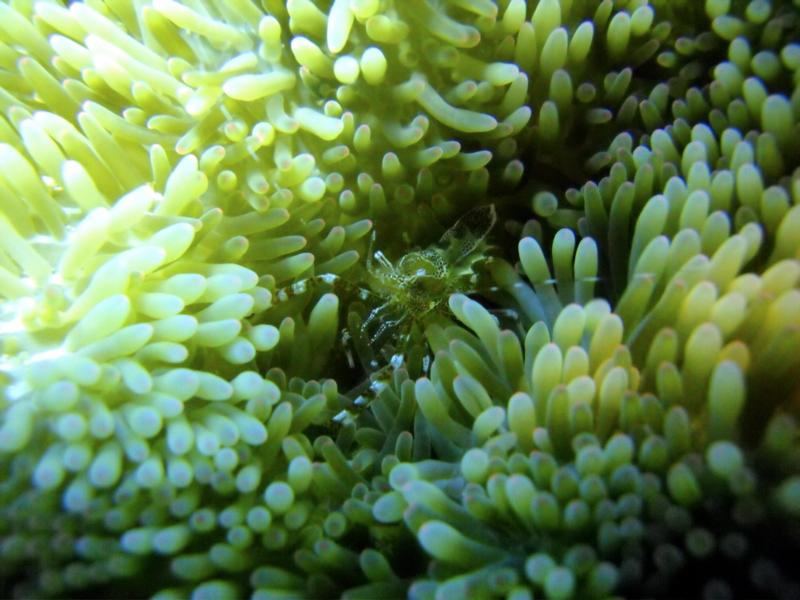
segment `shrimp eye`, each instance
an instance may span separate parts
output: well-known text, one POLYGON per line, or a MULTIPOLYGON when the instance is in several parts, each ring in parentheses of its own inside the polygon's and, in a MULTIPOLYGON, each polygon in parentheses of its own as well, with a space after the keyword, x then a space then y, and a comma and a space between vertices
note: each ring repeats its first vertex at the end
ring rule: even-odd
POLYGON ((426 277, 435 276, 436 271, 434 263, 420 252, 415 252, 406 255, 401 259, 398 265, 398 270, 403 276, 410 277, 426 277))

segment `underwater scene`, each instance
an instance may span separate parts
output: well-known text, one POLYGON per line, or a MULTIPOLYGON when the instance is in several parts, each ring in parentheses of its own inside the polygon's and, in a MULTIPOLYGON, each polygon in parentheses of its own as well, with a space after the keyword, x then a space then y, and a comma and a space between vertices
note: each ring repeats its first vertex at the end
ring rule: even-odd
POLYGON ((800 0, 0 0, 0 599, 145 598, 164 600, 402 599, 423 600, 666 598, 800 600, 800 0))

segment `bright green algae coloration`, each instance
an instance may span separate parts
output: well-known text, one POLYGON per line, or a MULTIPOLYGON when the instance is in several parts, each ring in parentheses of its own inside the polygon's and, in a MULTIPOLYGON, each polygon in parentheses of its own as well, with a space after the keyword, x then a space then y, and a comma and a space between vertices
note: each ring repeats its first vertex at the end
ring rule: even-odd
POLYGON ((604 598, 608 597, 797 598, 800 527, 800 1, 794 0, 92 0, 75 2, 0 0, 0 597, 142 597, 201 600, 296 598, 604 598))

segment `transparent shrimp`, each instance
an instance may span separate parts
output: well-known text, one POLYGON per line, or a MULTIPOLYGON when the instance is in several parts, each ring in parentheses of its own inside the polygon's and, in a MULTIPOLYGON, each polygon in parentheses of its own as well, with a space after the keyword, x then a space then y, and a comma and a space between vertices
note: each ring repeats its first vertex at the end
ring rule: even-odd
POLYGON ((370 253, 367 262, 368 285, 375 293, 384 299, 383 303, 372 310, 363 323, 372 344, 378 343, 388 331, 405 323, 417 322, 429 315, 446 310, 448 298, 454 293, 467 293, 474 287, 477 280, 475 265, 487 257, 485 239, 496 223, 496 213, 493 204, 476 208, 467 213, 442 235, 438 242, 425 249, 409 252, 393 263, 381 252, 370 253), (375 321, 379 325, 373 328, 375 321))
POLYGON ((567 301, 584 302, 583 298, 592 298, 599 277, 576 277, 568 282, 552 278, 530 281, 517 268, 493 255, 486 239, 496 224, 497 217, 494 205, 486 205, 467 212, 432 245, 411 251, 392 262, 381 250, 373 251, 374 235, 367 255, 363 273, 353 281, 328 273, 298 282, 273 294, 277 301, 307 293, 314 285, 320 285, 337 293, 347 295, 353 300, 349 305, 346 324, 341 330, 340 343, 350 370, 360 370, 366 377, 346 395, 354 400, 375 395, 398 367, 404 368, 414 377, 427 372, 433 356, 425 332, 432 324, 453 325, 448 302, 452 294, 479 295, 504 328, 512 329, 522 337, 532 322, 543 320, 550 322, 567 301))

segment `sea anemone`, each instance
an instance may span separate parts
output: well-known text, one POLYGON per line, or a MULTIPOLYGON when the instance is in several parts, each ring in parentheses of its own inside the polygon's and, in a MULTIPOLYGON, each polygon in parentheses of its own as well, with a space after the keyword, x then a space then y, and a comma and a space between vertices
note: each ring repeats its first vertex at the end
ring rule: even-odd
POLYGON ((800 549, 800 48, 799 0, 138 0, 5 0, 0 12, 0 595, 18 597, 143 597, 202 600, 292 598, 429 598, 800 597, 792 559, 800 549))

